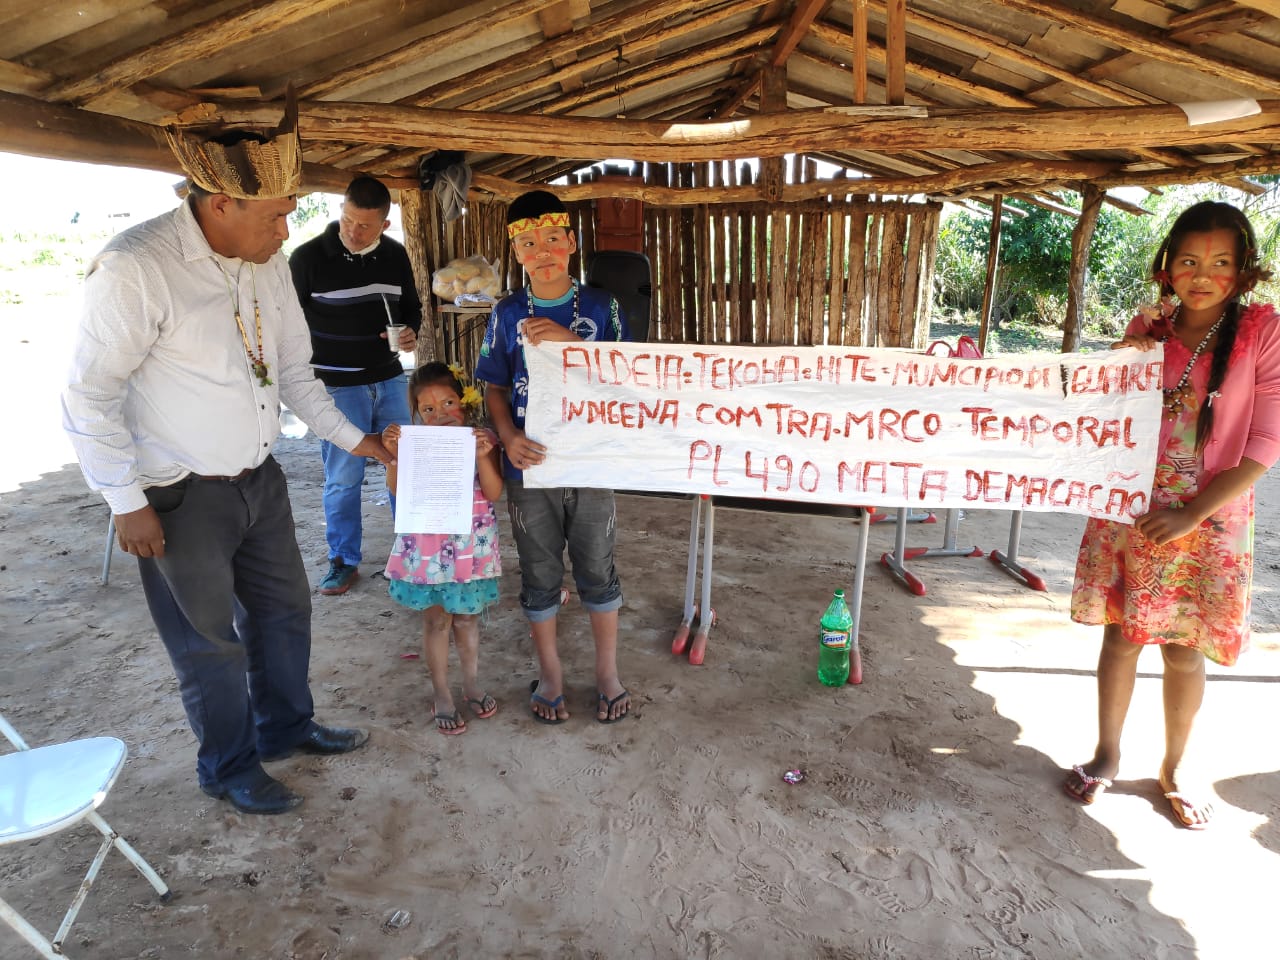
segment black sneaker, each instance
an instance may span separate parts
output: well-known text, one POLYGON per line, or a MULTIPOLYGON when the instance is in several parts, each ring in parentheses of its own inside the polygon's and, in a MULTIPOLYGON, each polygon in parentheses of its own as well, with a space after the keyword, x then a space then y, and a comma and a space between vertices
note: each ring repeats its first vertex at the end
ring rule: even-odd
POLYGON ((341 595, 348 591, 358 576, 358 568, 352 565, 348 565, 340 558, 335 558, 330 561, 329 571, 319 584, 319 593, 326 596, 341 595))

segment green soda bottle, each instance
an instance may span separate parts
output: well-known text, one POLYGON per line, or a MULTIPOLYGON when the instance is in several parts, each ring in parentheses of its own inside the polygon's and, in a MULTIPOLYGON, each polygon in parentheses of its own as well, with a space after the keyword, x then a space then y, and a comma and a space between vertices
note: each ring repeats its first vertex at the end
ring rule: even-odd
POLYGON ((841 686, 847 683, 850 675, 850 654, 852 646, 852 616, 845 599, 843 590, 836 590, 833 599, 820 620, 821 633, 818 672, 818 680, 826 686, 841 686))

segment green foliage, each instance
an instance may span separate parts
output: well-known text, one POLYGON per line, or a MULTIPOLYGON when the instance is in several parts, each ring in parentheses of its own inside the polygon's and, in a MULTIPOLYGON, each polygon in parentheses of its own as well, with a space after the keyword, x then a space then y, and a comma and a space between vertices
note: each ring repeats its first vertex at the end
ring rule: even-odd
MULTIPOLYGON (((1258 177, 1266 192, 1255 197, 1221 185, 1180 186, 1142 198, 1141 205, 1149 215, 1136 215, 1104 203, 1090 245, 1083 300, 1084 338, 1106 341, 1118 336, 1139 305, 1154 298, 1155 289, 1150 279, 1152 255, 1180 211, 1203 199, 1221 199, 1243 208, 1255 227, 1264 264, 1280 265, 1280 177, 1258 177)), ((1007 201, 989 337, 999 340, 996 333, 1012 325, 1040 326, 1060 330, 1065 315, 1074 218, 1013 200, 1007 201)), ((981 310, 991 218, 960 209, 944 218, 939 233, 935 271, 935 310, 943 317, 981 310)), ((1280 289, 1280 280, 1259 286, 1256 297, 1274 302, 1280 289)), ((1065 204, 1079 207, 1079 196, 1067 195, 1065 204)))
POLYGON ((298 196, 296 210, 290 215, 289 220, 291 230, 300 230, 309 222, 317 218, 328 218, 328 202, 326 194, 315 193, 298 196))

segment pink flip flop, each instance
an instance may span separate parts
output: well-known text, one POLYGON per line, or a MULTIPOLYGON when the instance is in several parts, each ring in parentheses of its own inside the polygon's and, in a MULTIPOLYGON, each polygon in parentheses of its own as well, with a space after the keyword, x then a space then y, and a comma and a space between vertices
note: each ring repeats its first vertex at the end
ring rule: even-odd
POLYGON ((1098 795, 1113 785, 1112 781, 1104 777, 1097 777, 1087 774, 1081 765, 1074 765, 1071 772, 1076 776, 1083 787, 1081 792, 1071 789, 1071 779, 1063 782, 1063 789, 1066 794, 1082 804, 1088 805, 1093 803, 1098 795))

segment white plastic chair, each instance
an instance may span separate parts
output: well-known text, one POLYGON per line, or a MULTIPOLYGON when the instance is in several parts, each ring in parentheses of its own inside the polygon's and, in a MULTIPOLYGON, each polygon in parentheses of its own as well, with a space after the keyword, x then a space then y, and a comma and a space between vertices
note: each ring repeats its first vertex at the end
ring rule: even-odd
POLYGON ((22 842, 53 834, 87 820, 105 837, 52 941, 45 938, 4 900, 0 898, 0 916, 48 960, 61 957, 63 943, 112 845, 133 863, 165 901, 170 897, 169 889, 152 867, 95 812, 105 799, 126 759, 126 744, 114 737, 96 737, 30 748, 1 714, 0 732, 17 750, 0 756, 0 845, 22 842))

